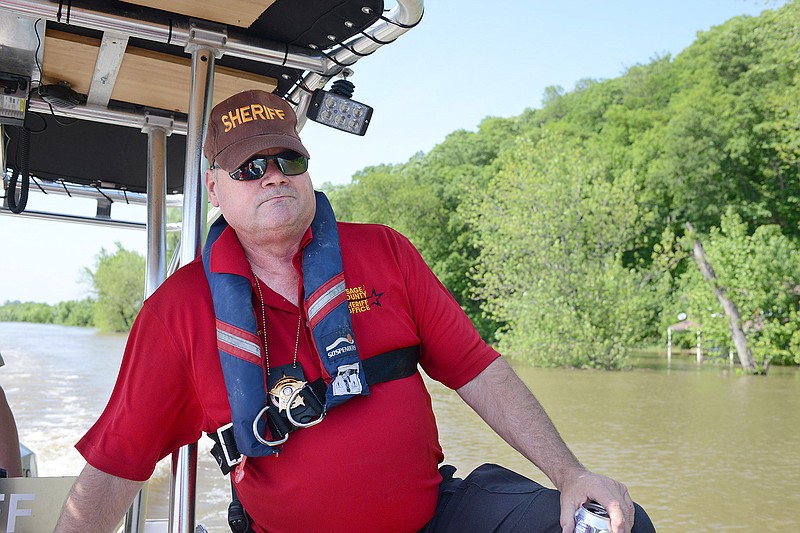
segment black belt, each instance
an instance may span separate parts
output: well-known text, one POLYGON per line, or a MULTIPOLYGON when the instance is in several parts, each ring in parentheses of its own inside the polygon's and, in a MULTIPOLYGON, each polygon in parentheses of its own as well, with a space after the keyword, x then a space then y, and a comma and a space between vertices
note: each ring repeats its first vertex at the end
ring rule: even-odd
MULTIPOLYGON (((420 350, 419 345, 415 345, 387 352, 362 360, 366 382, 370 385, 408 377, 416 373, 420 350)), ((215 442, 211 451, 224 475, 228 474, 237 463, 241 462, 241 455, 236 446, 232 424, 228 424, 207 435, 215 442)), ((307 386, 321 405, 324 403, 327 386, 321 377, 307 386)), ((284 434, 298 428, 281 426, 278 431, 284 434)))

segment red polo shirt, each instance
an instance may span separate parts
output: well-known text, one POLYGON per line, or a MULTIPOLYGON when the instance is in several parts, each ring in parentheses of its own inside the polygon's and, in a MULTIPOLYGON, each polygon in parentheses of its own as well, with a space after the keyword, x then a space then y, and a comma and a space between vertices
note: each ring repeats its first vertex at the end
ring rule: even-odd
MULTIPOLYGON (((437 468, 443 458, 429 396, 419 373, 411 377, 373 385, 369 397, 357 397, 331 410, 321 424, 293 432, 277 457, 247 458, 244 476, 236 491, 255 523, 256 531, 284 532, 315 531, 411 532, 419 530, 434 514, 440 477, 437 468)), ((130 334, 118 380, 103 415, 76 446, 91 465, 107 473, 133 480, 148 480, 157 462, 177 448, 230 422, 230 412, 219 360, 213 305, 201 262, 197 260, 176 272, 145 303, 130 334)), ((407 239, 386 226, 338 223, 347 291, 358 349, 363 359, 405 346, 421 344, 421 366, 428 375, 454 389, 466 384, 499 355, 482 341, 471 323, 407 239)), ((297 339, 298 308, 262 284, 270 367, 292 363, 297 342, 297 357, 309 382, 320 376, 321 363, 312 348, 313 338, 304 324, 297 339)), ((255 280, 233 229, 226 229, 212 248, 211 270, 242 275, 255 280)), ((261 328, 261 305, 254 288, 253 308, 261 328)), ((296 254, 295 264, 299 270, 301 253, 296 254)))

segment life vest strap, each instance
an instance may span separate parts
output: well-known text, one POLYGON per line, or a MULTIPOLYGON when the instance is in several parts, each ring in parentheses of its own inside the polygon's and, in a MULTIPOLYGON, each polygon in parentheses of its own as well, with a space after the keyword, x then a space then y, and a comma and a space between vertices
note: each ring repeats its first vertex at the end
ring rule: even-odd
MULTIPOLYGON (((369 385, 405 378, 413 375, 417 370, 417 365, 420 355, 420 349, 419 344, 382 353, 362 361, 364 368, 366 380, 369 385)), ((207 434, 214 442, 211 452, 220 467, 223 475, 227 475, 235 466, 241 462, 241 454, 236 446, 233 429, 233 424, 229 423, 219 428, 216 432, 207 434)), ((324 401, 327 386, 321 377, 308 385, 311 390, 318 398, 324 401)))

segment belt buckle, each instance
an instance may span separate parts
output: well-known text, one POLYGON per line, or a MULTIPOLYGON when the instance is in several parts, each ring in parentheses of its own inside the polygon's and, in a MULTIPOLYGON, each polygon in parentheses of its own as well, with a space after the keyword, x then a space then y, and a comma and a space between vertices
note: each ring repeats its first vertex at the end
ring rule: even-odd
POLYGON ((227 445, 223 433, 230 429, 231 431, 233 427, 233 423, 231 422, 221 427, 216 431, 219 442, 226 462, 229 467, 232 467, 239 464, 242 460, 242 456, 241 454, 236 458, 231 458, 230 452, 227 445))

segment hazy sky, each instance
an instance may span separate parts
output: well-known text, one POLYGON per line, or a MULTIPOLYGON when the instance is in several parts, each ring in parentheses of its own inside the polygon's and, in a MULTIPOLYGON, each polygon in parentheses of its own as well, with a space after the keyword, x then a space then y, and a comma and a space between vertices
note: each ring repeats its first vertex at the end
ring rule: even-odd
MULTIPOLYGON (((375 107, 373 119, 366 137, 350 136, 309 121, 302 135, 311 155, 310 173, 315 183, 348 183, 353 173, 367 166, 385 163, 402 163, 418 151, 427 151, 456 129, 474 130, 485 116, 509 117, 539 106, 545 88, 556 84, 569 90, 582 78, 607 79, 621 75, 627 68, 666 54, 676 55, 694 41, 696 34, 740 14, 758 15, 762 10, 780 7, 785 1, 743 0, 617 0, 605 2, 594 0, 509 0, 502 2, 467 0, 433 0, 427 3, 423 22, 392 44, 361 60, 354 66, 355 99, 375 107)), ((116 244, 145 253, 145 231, 112 229, 0 216, 0 303, 10 300, 53 302, 87 297, 89 287, 81 282, 81 270, 93 267, 101 246, 112 252, 116 244)), ((56 210, 92 216, 94 212, 94 201, 46 197, 31 189, 28 207, 32 210, 56 210)), ((114 204, 112 217, 144 221, 144 209, 114 204)))

